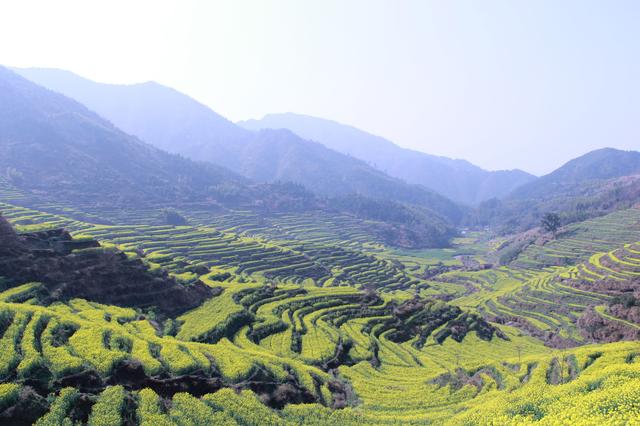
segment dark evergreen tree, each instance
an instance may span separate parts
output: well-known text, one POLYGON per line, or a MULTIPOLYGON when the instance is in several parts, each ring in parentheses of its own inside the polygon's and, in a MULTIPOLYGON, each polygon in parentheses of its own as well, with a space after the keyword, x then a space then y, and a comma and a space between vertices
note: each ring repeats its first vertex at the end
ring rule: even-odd
POLYGON ((561 224, 561 220, 559 215, 555 213, 546 213, 543 217, 541 221, 541 225, 543 229, 547 232, 551 232, 555 235, 561 224))

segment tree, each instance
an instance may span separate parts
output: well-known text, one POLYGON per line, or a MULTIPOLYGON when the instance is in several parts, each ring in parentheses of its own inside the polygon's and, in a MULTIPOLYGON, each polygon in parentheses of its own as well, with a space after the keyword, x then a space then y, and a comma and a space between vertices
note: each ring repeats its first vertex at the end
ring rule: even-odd
POLYGON ((548 213, 543 216, 541 221, 541 225, 543 229, 547 232, 551 232, 555 235, 561 223, 561 220, 559 215, 555 213, 548 213))
POLYGON ((163 212, 164 216, 164 220, 166 224, 174 226, 181 226, 188 225, 188 222, 186 218, 176 211, 172 209, 164 209, 163 212))

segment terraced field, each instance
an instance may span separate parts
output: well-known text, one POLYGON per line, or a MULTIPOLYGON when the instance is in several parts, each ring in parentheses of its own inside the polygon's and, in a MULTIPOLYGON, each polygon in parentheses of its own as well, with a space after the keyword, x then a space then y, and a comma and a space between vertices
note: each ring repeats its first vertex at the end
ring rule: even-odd
POLYGON ((66 227, 77 238, 92 238, 141 260, 152 270, 166 270, 186 287, 199 280, 216 289, 215 296, 173 319, 149 310, 108 306, 77 298, 48 304, 40 284, 29 282, 0 292, 0 417, 28 408, 39 417, 38 424, 246 424, 634 424, 640 416, 640 308, 635 297, 640 279, 640 210, 632 209, 571 226, 545 245, 529 245, 509 266, 491 266, 486 255, 494 244, 475 233, 457 241, 455 248, 419 252, 386 248, 352 218, 302 213, 261 218, 249 212, 180 211, 189 225, 162 225, 161 210, 113 212, 31 202, 9 188, 2 195, 1 214, 24 233, 48 227, 66 227))
MULTIPOLYGON (((21 229, 26 230, 42 227, 65 227, 77 236, 89 236, 131 252, 140 251, 150 263, 164 268, 178 275, 190 276, 195 271, 214 267, 232 271, 236 274, 248 276, 259 276, 279 282, 299 283, 307 281, 319 286, 337 286, 341 285, 372 286, 379 288, 407 288, 421 282, 395 264, 381 257, 341 245, 331 245, 319 243, 281 240, 273 242, 261 237, 242 236, 229 230, 223 231, 211 226, 129 225, 99 225, 76 220, 59 213, 53 214, 33 209, 6 204, 0 204, 3 215, 21 229)), ((59 206, 54 211, 65 212, 59 206)))
POLYGON ((536 269, 547 266, 553 266, 570 264, 589 259, 594 253, 607 251, 623 244, 640 241, 640 212, 639 208, 634 208, 617 212, 601 217, 569 225, 562 233, 559 239, 550 242, 542 246, 532 244, 518 258, 514 265, 521 267, 536 269))

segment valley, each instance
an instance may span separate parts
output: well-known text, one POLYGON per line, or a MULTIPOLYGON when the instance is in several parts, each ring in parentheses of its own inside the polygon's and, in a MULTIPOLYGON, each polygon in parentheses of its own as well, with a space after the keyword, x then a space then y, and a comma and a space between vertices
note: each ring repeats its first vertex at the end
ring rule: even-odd
MULTIPOLYGON (((16 188, 2 190, 0 212, 23 237, 64 226, 77 241, 99 241, 100 250, 117 250, 130 259, 138 259, 151 271, 164 271, 181 286, 205 285, 213 290, 198 307, 181 314, 168 314, 139 303, 126 308, 102 304, 69 295, 54 302, 41 283, 6 284, 0 303, 2 318, 2 415, 18 422, 44 424, 78 421, 94 424, 203 424, 211 422, 234 424, 328 424, 519 423, 540 420, 543 425, 589 420, 628 422, 639 414, 636 402, 640 387, 636 341, 640 333, 640 319, 633 295, 640 276, 640 209, 632 208, 563 228, 556 238, 529 243, 506 265, 496 263, 506 243, 477 231, 454 240, 451 248, 420 250, 387 247, 354 217, 295 213, 260 216, 244 211, 228 211, 222 214, 193 210, 176 211, 188 224, 166 225, 160 209, 104 211, 36 201, 16 188), (623 411, 589 411, 583 407, 601 407, 605 400, 607 407, 625 407, 623 411)), ((75 250, 76 256, 95 247, 75 250)))
POLYGON ((578 156, 539 178, 521 170, 486 170, 469 162, 405 149, 390 141, 338 122, 296 114, 277 114, 234 123, 184 93, 154 82, 125 85, 97 83, 63 70, 0 68, 0 423, 20 425, 330 425, 638 425, 640 405, 640 152, 601 147, 578 156))

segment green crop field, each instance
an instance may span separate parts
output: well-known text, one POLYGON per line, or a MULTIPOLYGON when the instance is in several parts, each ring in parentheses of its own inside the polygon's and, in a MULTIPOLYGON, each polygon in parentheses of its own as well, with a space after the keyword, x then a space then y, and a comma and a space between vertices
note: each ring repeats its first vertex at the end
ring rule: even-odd
POLYGON ((242 211, 180 211, 189 224, 173 226, 162 223, 160 209, 122 211, 73 207, 29 199, 13 189, 2 190, 0 213, 22 233, 65 227, 78 240, 97 239, 103 247, 83 250, 121 251, 130 259, 139 259, 152 271, 162 270, 188 288, 198 280, 215 290, 215 294, 187 312, 164 317, 151 309, 111 306, 77 298, 49 303, 41 298, 42 283, 26 281, 17 286, 4 286, 0 296, 0 412, 23 405, 30 392, 38 393, 42 412, 37 425, 194 425, 217 424, 260 425, 340 424, 565 425, 640 424, 640 313, 625 297, 640 280, 640 209, 630 209, 572 225, 552 241, 527 246, 509 265, 490 265, 496 242, 477 232, 455 240, 451 249, 397 250, 384 245, 360 221, 348 216, 323 213, 282 214, 265 217, 242 211), (124 371, 122 365, 137 366, 135 372, 124 371))

